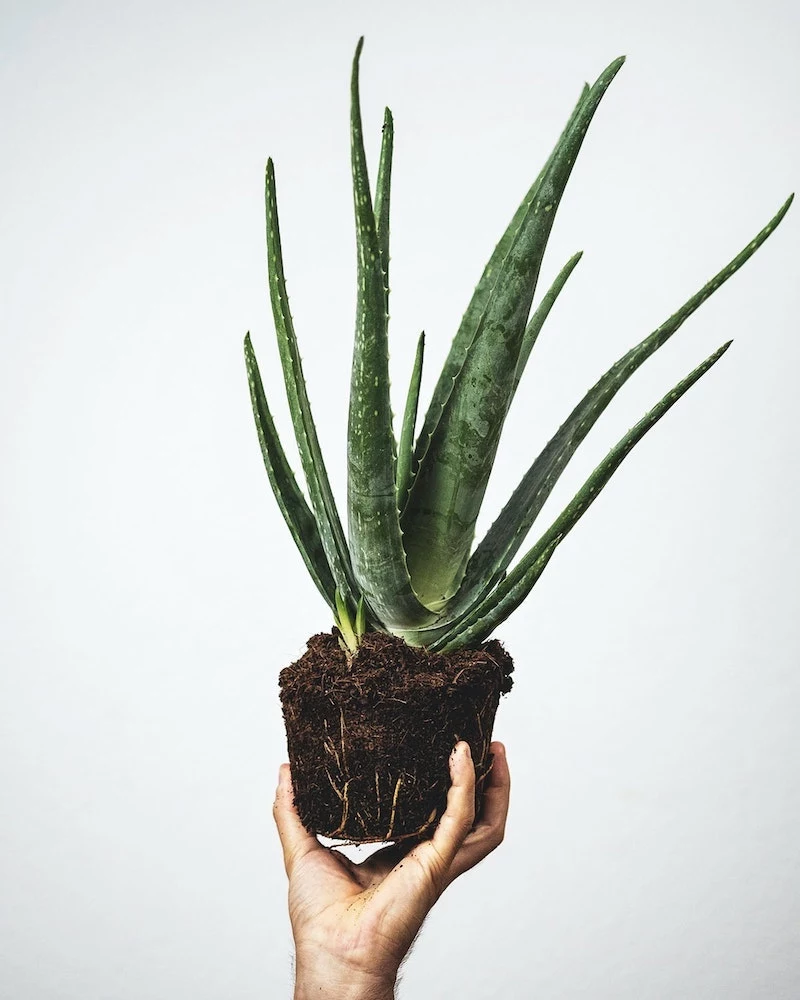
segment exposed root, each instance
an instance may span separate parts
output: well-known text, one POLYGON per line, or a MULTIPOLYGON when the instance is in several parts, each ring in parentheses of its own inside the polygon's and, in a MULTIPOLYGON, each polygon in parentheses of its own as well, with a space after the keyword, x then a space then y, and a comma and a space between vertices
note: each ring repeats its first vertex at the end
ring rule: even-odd
POLYGON ((402 774, 398 779, 395 786, 391 810, 389 826, 385 839, 388 841, 393 839, 392 835, 394 828, 396 813, 396 809, 403 778, 402 774))
POLYGON ((342 796, 341 796, 343 804, 341 821, 339 826, 330 836, 335 838, 345 829, 349 813, 349 804, 348 789, 352 779, 348 779, 345 783, 342 796))
POLYGON ((330 773, 326 766, 325 772, 332 787, 334 791, 340 800, 343 800, 343 792, 339 789, 330 773))
POLYGON ((401 835, 396 835, 392 838, 397 842, 403 840, 415 838, 421 838, 432 825, 434 825, 438 815, 438 809, 433 809, 427 820, 417 829, 401 835))
POLYGON ((344 713, 343 709, 340 709, 340 726, 341 744, 342 754, 341 767, 343 772, 347 772, 346 759, 346 747, 345 732, 344 713))
MULTIPOLYGON (((337 767, 340 773, 343 773, 342 762, 336 749, 332 739, 328 734, 323 741, 324 748, 333 756, 336 761, 337 767)), ((327 735, 329 732, 328 719, 323 719, 324 728, 327 735)))

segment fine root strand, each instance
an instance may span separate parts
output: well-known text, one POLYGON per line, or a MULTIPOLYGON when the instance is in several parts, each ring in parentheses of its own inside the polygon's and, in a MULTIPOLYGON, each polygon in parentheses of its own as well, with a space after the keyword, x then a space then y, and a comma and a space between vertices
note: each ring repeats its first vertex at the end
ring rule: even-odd
POLYGON ((349 813, 349 807, 348 788, 352 779, 348 779, 345 783, 341 797, 343 804, 341 821, 339 826, 330 836, 334 838, 338 836, 344 829, 346 825, 349 813))
POLYGON ((402 775, 400 775, 397 780, 394 791, 389 824, 385 840, 391 840, 395 821, 396 809, 402 783, 402 775))

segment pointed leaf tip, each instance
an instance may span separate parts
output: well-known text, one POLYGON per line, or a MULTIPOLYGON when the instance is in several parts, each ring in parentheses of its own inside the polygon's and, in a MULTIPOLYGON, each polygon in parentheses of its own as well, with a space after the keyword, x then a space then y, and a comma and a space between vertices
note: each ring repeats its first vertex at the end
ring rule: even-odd
POLYGON ((626 56, 623 55, 612 61, 600 76, 599 80, 607 76, 608 76, 612 79, 619 71, 626 61, 626 56))

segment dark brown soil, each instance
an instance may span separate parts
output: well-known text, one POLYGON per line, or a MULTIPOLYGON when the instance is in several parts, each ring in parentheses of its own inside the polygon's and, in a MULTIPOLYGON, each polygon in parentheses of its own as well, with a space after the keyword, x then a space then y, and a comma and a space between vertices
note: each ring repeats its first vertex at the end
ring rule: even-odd
POLYGON ((476 812, 480 809, 482 787, 493 760, 488 748, 500 695, 511 690, 513 661, 496 639, 477 649, 440 654, 409 646, 398 637, 376 632, 366 633, 357 653, 349 659, 340 646, 338 630, 311 636, 305 655, 280 673, 281 696, 297 808, 304 825, 312 832, 357 843, 428 837, 445 808, 449 781, 448 757, 460 738, 469 742, 477 773, 476 812))

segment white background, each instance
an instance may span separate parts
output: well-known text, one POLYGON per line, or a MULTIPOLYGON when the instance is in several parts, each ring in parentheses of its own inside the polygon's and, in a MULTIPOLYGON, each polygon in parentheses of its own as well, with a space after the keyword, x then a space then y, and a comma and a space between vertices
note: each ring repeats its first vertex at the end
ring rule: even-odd
MULTIPOLYGON (((508 423, 480 527, 485 529, 531 459, 597 375, 681 304, 753 237, 799 182, 800 15, 795 3, 643 3, 244 3, 7 3, 2 5, 2 233, 0 700, 2 1000, 206 1000, 289 996, 291 946, 271 801, 284 743, 276 676, 329 621, 271 497, 252 422, 240 344, 250 328, 287 447, 291 444, 265 287, 262 168, 275 157, 288 282, 312 400, 335 491, 343 496, 346 412, 356 284, 347 124, 349 59, 363 32, 362 97, 374 171, 384 102, 396 118, 391 312, 395 408, 399 410, 419 329, 428 331, 426 397, 482 266, 567 118, 582 85, 622 52, 629 56, 595 118, 556 222, 539 292, 577 248, 586 252, 542 334, 508 423)), ((541 517, 546 526, 612 443, 680 377, 731 336, 733 349, 638 447, 559 551, 528 602, 498 633, 517 660, 516 687, 500 708, 495 734, 507 743, 514 785, 507 840, 500 850, 450 889, 431 916, 408 964, 400 997, 563 1000, 786 1000, 800 995, 798 525, 797 403, 800 213, 796 205, 767 244, 622 391, 578 454, 541 517)))

